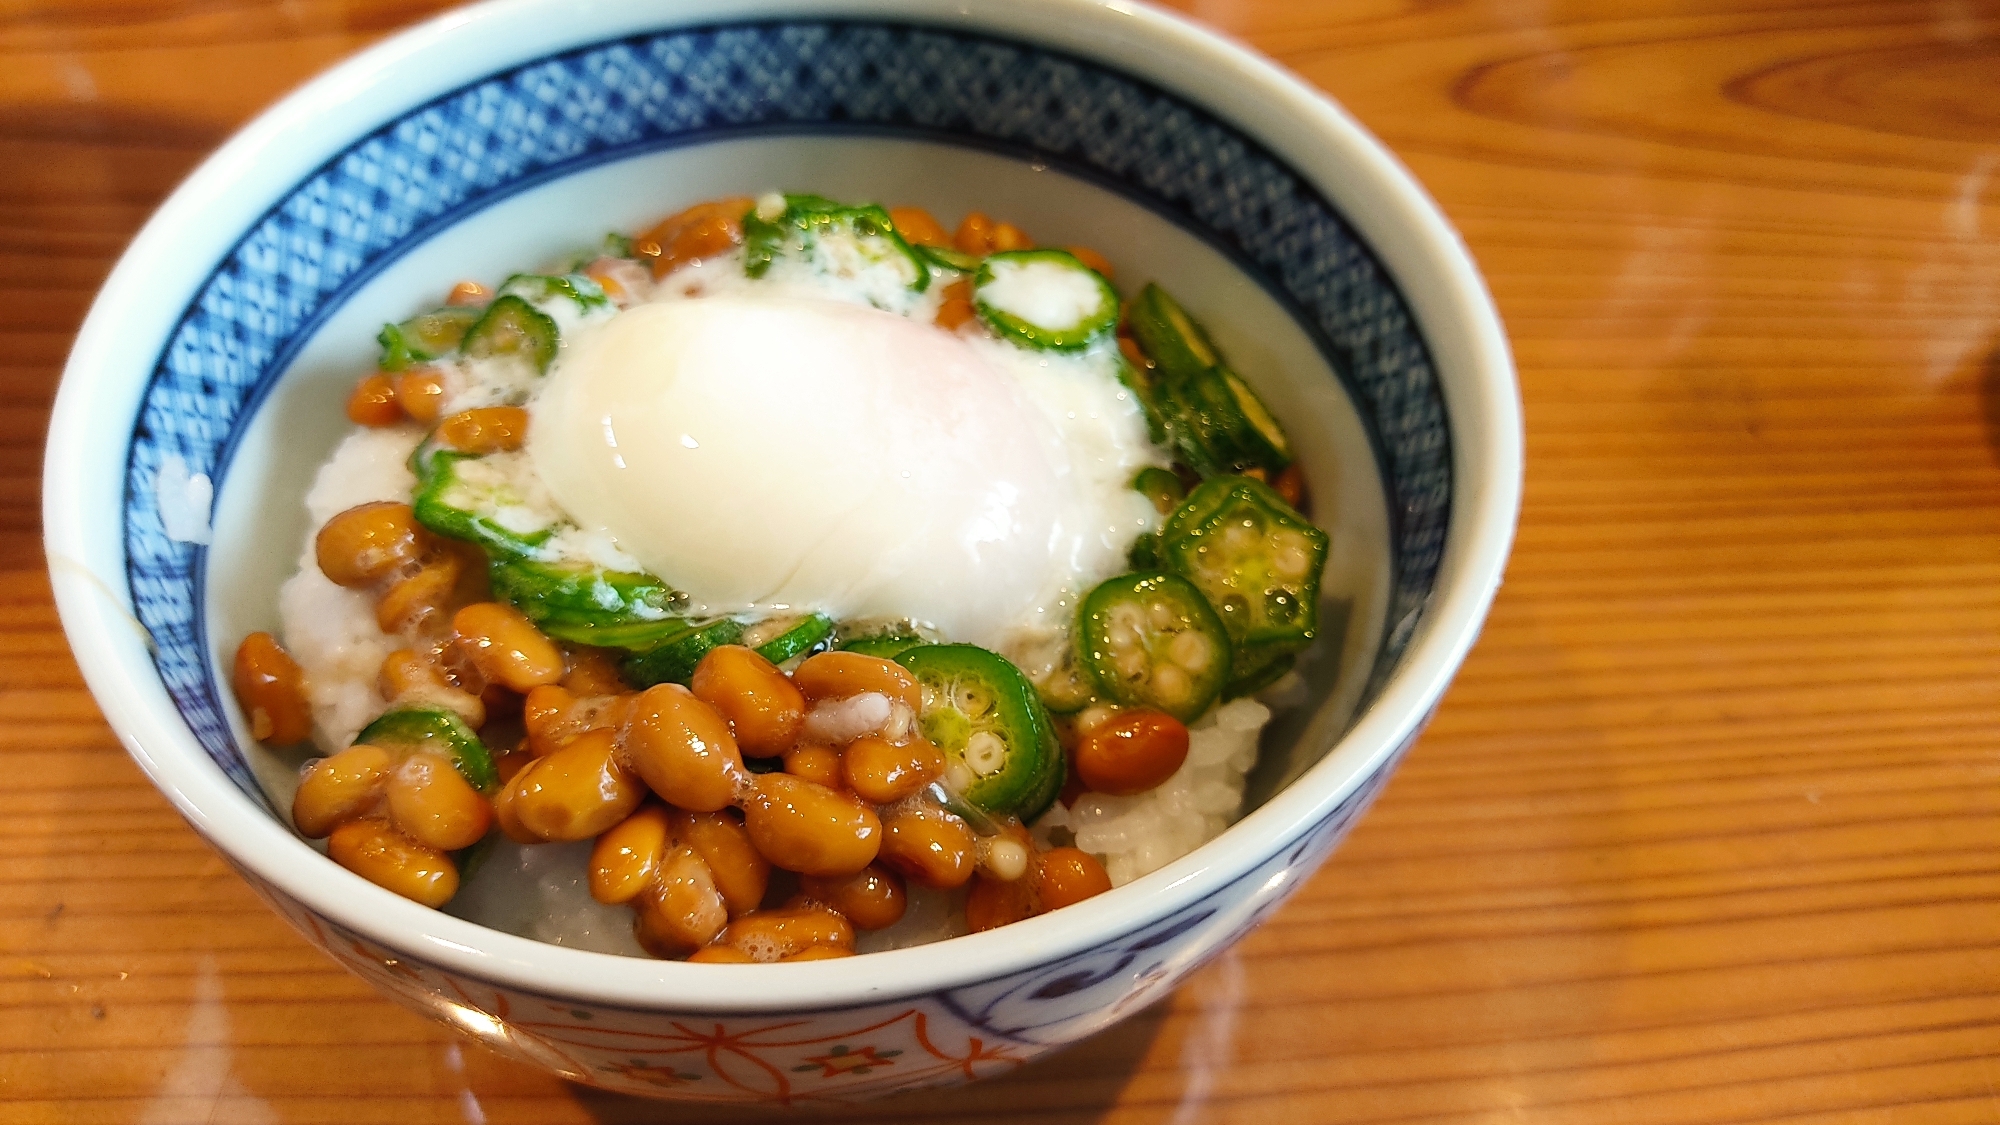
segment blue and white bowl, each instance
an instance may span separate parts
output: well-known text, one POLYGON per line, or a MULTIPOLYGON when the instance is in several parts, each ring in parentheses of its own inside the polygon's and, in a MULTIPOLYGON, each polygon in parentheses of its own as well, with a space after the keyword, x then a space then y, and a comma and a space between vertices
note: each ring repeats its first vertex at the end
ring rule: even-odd
POLYGON ((1480 279, 1457 238, 1406 172, 1337 107, 1265 60, 1168 15, 1115 0, 501 0, 429 21, 333 69, 256 120, 201 167, 147 225, 105 285, 74 348, 55 408, 44 477, 47 549, 61 617, 93 692, 136 761, 191 822, 306 938, 399 1000, 564 1077, 637 1094, 724 1101, 836 1100, 1002 1072, 1148 1005, 1278 906, 1320 863, 1379 791, 1472 643, 1498 584, 1519 503, 1520 414, 1506 342, 1480 279), (249 738, 222 685, 235 640, 275 621, 275 589, 298 560, 305 486, 342 431, 340 399, 372 361, 374 328, 429 302, 460 277, 493 277, 706 198, 778 188, 928 206, 943 217, 982 208, 1051 241, 1100 248, 1131 277, 1168 280, 1287 421, 1334 541, 1332 637, 1304 708, 1269 733, 1245 818, 1195 853, 1096 900, 989 933, 859 959, 747 968, 617 958, 515 938, 403 900, 328 863, 273 814, 256 778, 276 765, 249 738))

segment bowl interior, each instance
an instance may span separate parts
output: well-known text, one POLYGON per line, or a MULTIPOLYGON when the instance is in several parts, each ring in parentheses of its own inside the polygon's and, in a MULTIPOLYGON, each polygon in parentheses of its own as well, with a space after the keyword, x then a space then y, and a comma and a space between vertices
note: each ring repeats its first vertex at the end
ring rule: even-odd
POLYGON ((375 329, 431 302, 460 277, 493 279, 593 243, 607 230, 633 230, 689 201, 776 188, 926 206, 948 220, 974 208, 1017 222, 1045 242, 1090 244, 1114 260, 1126 285, 1159 279, 1201 315, 1235 363, 1288 424, 1310 476, 1318 520, 1334 532, 1324 658, 1310 667, 1314 703, 1270 731, 1249 800, 1260 802, 1323 756, 1396 663, 1435 581, 1451 494, 1449 434, 1434 370, 1401 293, 1325 196, 1242 132, 1152 85, 1079 58, 979 34, 878 23, 777 21, 666 32, 602 44, 502 72, 386 122, 306 179, 254 223, 201 289, 159 361, 129 453, 125 536, 136 611, 153 636, 163 681, 207 753, 247 791, 287 801, 295 761, 255 751, 225 692, 227 659, 243 633, 275 624, 275 589, 296 564, 306 519, 299 498, 343 430, 340 401, 373 359, 375 329), (203 475, 220 482, 210 548, 186 531, 180 482, 203 475))
MULTIPOLYGON (((1381 635, 1390 577, 1385 496, 1368 430, 1315 342, 1277 298, 1219 250, 1165 216, 1100 185, 1033 163, 960 145, 885 137, 804 135, 719 140, 592 166, 496 201, 413 245, 329 312, 245 423, 223 470, 215 506, 203 601, 212 675, 224 683, 235 642, 251 630, 277 628, 276 587, 297 568, 308 524, 301 499, 319 465, 349 430, 341 405, 359 376, 372 369, 379 326, 429 307, 460 278, 487 280, 562 260, 599 242, 607 230, 635 231, 691 202, 782 188, 847 199, 913 202, 946 217, 977 209, 1015 221, 1047 244, 1089 244, 1109 256, 1130 279, 1127 289, 1156 278, 1203 317, 1228 355, 1286 423, 1308 472, 1318 520, 1333 534, 1322 608, 1329 638, 1309 665, 1312 705, 1272 737, 1264 765, 1265 787, 1280 785, 1316 761, 1332 741, 1301 737, 1309 729, 1339 730, 1360 698, 1381 635)), ((276 805, 288 807, 304 751, 271 752, 250 739, 232 710, 251 768, 276 805)))

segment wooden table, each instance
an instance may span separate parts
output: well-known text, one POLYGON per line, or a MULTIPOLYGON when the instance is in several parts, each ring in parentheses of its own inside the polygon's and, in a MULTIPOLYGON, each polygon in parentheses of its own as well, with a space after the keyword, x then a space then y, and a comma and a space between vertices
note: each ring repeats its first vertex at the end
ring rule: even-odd
MULTIPOLYGON (((1513 566, 1482 643, 1378 808, 1297 901, 1163 1006, 1072 1051, 980 1088, 893 1100, 841 1120, 1652 1123, 2000 1122, 2000 438, 2000 9, 1988 0, 1869 2, 1662 0, 1195 0, 1189 10, 1276 56, 1342 100, 1429 185, 1484 267, 1518 351, 1528 422, 1526 505, 1513 566)), ((95 287, 148 211, 227 132, 307 75, 427 10, 410 0, 17 0, 0 7, 0 559, 0 1122, 612 1122, 728 1118, 606 1097, 497 1059, 381 999, 299 941, 196 839, 121 752, 80 682, 52 611, 36 530, 41 436, 61 361, 95 287)))

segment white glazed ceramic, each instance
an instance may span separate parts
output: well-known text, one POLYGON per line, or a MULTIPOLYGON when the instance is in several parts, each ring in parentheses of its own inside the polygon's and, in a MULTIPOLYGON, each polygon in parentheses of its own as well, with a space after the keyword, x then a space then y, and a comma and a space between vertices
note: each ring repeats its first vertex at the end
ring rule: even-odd
POLYGON ((1084 0, 696 0, 677 3, 504 0, 438 18, 364 53, 293 94, 232 139, 165 204, 114 271, 84 325, 59 392, 44 471, 47 548, 62 620, 95 696, 137 762, 201 833, 308 939, 393 996, 527 1062, 606 1088, 686 1099, 791 1102, 849 1098, 1002 1072, 1146 1006, 1280 904, 1322 861, 1384 783, 1470 646, 1499 581, 1519 500, 1519 411, 1506 344, 1480 280, 1455 236, 1404 171, 1333 104, 1269 64, 1178 19, 1127 3, 1084 0), (1292 730, 1261 806, 1195 854, 1089 903, 986 934, 853 960, 751 968, 654 962, 541 945, 414 905, 333 867, 272 816, 253 788, 216 676, 236 634, 269 617, 271 591, 294 557, 303 516, 282 514, 334 439, 325 423, 369 351, 367 330, 457 276, 496 274, 574 242, 578 230, 628 226, 750 176, 802 176, 785 187, 927 202, 955 215, 954 194, 983 189, 1058 240, 1088 241, 1153 277, 1186 263, 1186 285, 1224 314, 1223 346, 1270 361, 1260 386, 1295 429, 1318 496, 1337 498, 1349 542, 1386 536, 1396 547, 1393 567, 1355 546, 1344 672, 1292 730), (676 182, 655 201, 633 193, 589 217, 521 219, 588 186, 645 183, 647 170, 676 182), (161 495, 185 506, 211 472, 220 480, 213 549, 202 548, 199 504, 190 528, 161 523, 161 495), (620 136, 699 102, 715 119, 680 140, 619 149, 620 136), (1310 237, 1260 245, 1256 229, 1317 207, 1338 217, 1296 227, 1341 243, 1337 261, 1310 237), (1341 375, 1370 405, 1358 414, 1327 374, 1327 339, 1357 367, 1341 375))

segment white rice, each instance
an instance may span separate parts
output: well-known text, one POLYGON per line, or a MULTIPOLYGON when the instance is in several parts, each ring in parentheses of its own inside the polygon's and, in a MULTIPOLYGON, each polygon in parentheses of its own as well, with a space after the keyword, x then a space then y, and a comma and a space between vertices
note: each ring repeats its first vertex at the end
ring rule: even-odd
POLYGON ((605 905, 590 897, 587 874, 593 841, 525 846, 497 834, 488 855, 447 908, 449 913, 493 929, 565 947, 635 957, 648 957, 633 935, 633 912, 625 905, 605 905))
POLYGON ((313 540, 329 518, 359 504, 389 500, 408 502, 415 481, 405 462, 423 435, 416 426, 359 429, 346 438, 318 473, 306 499, 310 524, 301 552, 298 571, 279 590, 279 609, 285 646, 304 671, 315 723, 314 738, 320 749, 331 754, 350 745, 358 731, 388 705, 376 690, 377 674, 384 659, 402 643, 376 626, 372 594, 340 587, 325 577, 316 563, 313 540))
POLYGON ((907 885, 907 904, 904 916, 895 924, 882 930, 856 933, 856 953, 866 953, 912 947, 963 935, 967 930, 963 914, 964 891, 935 891, 912 883, 907 885))
POLYGON ((1252 698, 1226 703, 1191 726, 1188 759, 1174 775, 1155 789, 1129 797, 1087 793, 1068 808, 1058 804, 1032 826, 1038 841, 1047 847, 1067 834, 1075 846, 1102 859, 1114 886, 1121 886, 1162 867, 1220 834, 1238 816, 1246 775, 1256 760, 1259 734, 1272 715, 1268 707, 1252 698))

